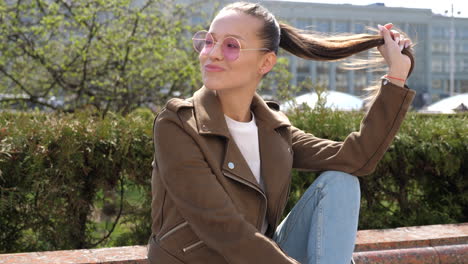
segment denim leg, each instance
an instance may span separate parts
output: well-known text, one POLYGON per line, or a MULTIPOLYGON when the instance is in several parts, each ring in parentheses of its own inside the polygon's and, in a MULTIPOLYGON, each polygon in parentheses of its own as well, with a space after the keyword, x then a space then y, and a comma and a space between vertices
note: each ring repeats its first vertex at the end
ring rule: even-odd
POLYGON ((351 260, 356 238, 360 203, 360 189, 357 177, 343 172, 335 171, 328 171, 321 174, 306 191, 290 212, 277 228, 273 238, 287 254, 304 264, 349 264, 351 260))

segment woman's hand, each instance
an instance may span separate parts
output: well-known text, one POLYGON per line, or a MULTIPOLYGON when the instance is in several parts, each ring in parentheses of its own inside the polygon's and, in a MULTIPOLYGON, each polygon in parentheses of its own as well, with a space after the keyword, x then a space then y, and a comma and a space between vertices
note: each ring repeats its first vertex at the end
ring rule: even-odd
MULTIPOLYGON (((380 33, 384 38, 385 44, 378 47, 377 48, 387 63, 389 67, 388 75, 394 77, 406 80, 411 66, 411 61, 409 57, 401 53, 402 49, 408 47, 412 44, 411 40, 404 38, 400 38, 400 33, 395 30, 390 30, 394 24, 389 23, 384 26, 379 25, 380 33)), ((391 79, 391 82, 403 87, 405 82, 395 79, 391 79)))

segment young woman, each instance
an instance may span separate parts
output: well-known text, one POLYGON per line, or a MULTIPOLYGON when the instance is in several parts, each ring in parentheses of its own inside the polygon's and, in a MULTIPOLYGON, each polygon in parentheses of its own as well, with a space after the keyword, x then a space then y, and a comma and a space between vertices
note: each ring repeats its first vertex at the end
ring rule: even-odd
POLYGON ((152 232, 148 247, 149 263, 171 264, 192 263, 229 263, 233 264, 262 263, 329 263, 333 264, 350 263, 356 237, 360 198, 358 177, 371 173, 393 139, 415 95, 404 83, 412 67, 411 55, 408 51, 412 43, 398 32, 390 30, 391 24, 380 26, 380 35, 364 34, 335 39, 315 38, 285 24, 278 23, 270 12, 258 4, 238 2, 224 7, 213 20, 209 30, 196 33, 193 39, 195 49, 200 53, 199 57, 204 86, 186 100, 174 98, 168 101, 165 108, 157 117, 154 124, 154 156, 152 178, 152 232), (255 92, 259 83, 275 64, 279 46, 302 58, 318 60, 337 60, 376 46, 389 66, 388 75, 382 81, 374 101, 362 122, 360 131, 352 133, 342 142, 320 139, 293 126, 274 102, 266 102, 255 92), (289 194, 292 168, 313 171, 324 171, 307 190, 286 218, 280 222, 289 194))

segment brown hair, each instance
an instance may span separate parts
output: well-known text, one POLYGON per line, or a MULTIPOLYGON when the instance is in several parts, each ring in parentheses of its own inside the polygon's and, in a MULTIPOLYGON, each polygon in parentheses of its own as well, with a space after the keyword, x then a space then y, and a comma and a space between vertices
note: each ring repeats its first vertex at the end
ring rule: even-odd
MULTIPOLYGON (((277 54, 279 46, 292 54, 304 59, 323 61, 337 61, 384 44, 384 40, 383 36, 364 33, 360 34, 344 34, 326 35, 322 33, 307 30, 301 30, 289 25, 285 23, 278 23, 273 14, 264 7, 257 3, 241 2, 237 2, 226 5, 220 12, 229 10, 233 10, 241 12, 245 14, 251 15, 264 21, 264 26, 258 35, 263 42, 264 47, 268 48, 277 54)), ((345 64, 345 69, 361 69, 382 66, 384 61, 381 56, 364 62, 357 59, 353 62, 345 64)), ((412 46, 407 48, 403 48, 402 53, 409 56, 411 60, 411 67, 408 74, 409 77, 414 67, 414 58, 412 46)), ((370 93, 367 99, 368 105, 372 103, 379 89, 379 85, 366 88, 370 93)), ((400 34, 406 38, 409 38, 405 33, 399 30, 400 34)), ((372 31, 378 32, 377 28, 367 28, 372 31)))

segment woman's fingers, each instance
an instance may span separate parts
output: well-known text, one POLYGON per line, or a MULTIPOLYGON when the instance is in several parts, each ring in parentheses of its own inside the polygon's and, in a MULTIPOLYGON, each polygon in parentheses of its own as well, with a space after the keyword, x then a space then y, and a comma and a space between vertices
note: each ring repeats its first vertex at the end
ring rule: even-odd
POLYGON ((387 63, 389 67, 389 71, 393 74, 399 74, 399 76, 405 77, 411 66, 411 62, 410 58, 406 55, 402 54, 402 50, 406 47, 408 47, 411 43, 405 36, 396 30, 392 30, 393 25, 390 23, 384 26, 378 25, 379 30, 379 34, 384 38, 384 44, 377 47, 377 48, 387 63))
POLYGON ((390 30, 391 34, 392 35, 394 40, 398 43, 400 39, 400 33, 396 30, 390 30))
POLYGON ((404 48, 408 48, 412 43, 410 39, 406 38, 402 38, 402 40, 401 38, 399 42, 400 50, 402 50, 404 48))
POLYGON ((411 46, 412 43, 410 39, 406 39, 405 42, 405 48, 409 48, 407 47, 411 46))
POLYGON ((392 41, 396 42, 396 43, 399 47, 401 52, 404 48, 408 48, 411 44, 411 41, 403 36, 401 34, 399 31, 392 29, 393 25, 392 23, 388 23, 383 26, 379 25, 379 29, 381 29, 380 35, 381 34, 386 40, 385 35, 385 30, 382 30, 382 28, 386 28, 389 34, 392 41))
POLYGON ((401 38, 399 41, 399 43, 400 51, 404 50, 402 49, 405 48, 405 44, 406 38, 401 38))
POLYGON ((396 42, 400 49, 401 51, 403 48, 407 48, 411 45, 411 41, 403 36, 399 31, 393 29, 392 30, 393 24, 389 23, 382 26, 383 25, 378 25, 378 26, 380 30, 379 34, 383 36, 386 42, 390 42, 391 41, 396 42))
POLYGON ((387 29, 388 28, 379 24, 378 27, 380 30, 380 34, 383 36, 386 43, 389 43, 394 40, 392 39, 390 31, 387 29))

